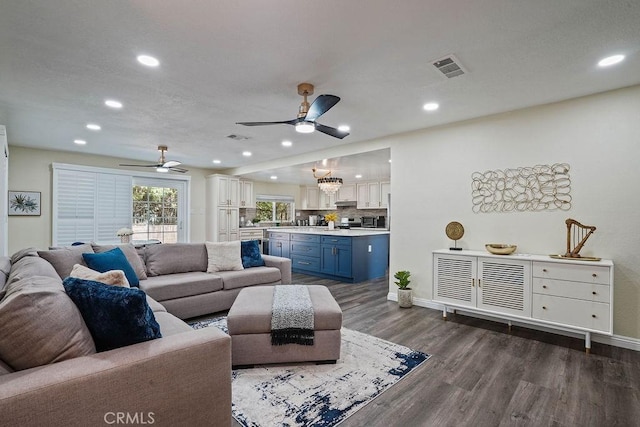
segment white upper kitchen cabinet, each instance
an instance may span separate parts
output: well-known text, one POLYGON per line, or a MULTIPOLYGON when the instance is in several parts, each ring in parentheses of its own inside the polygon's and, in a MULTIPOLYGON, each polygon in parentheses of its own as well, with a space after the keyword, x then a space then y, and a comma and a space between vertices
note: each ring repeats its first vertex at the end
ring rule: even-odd
POLYGON ((356 184, 343 184, 337 193, 336 201, 342 202, 343 201, 354 201, 357 199, 356 190, 356 184))
POLYGON ((239 183, 240 193, 240 197, 239 208, 256 208, 254 193, 254 186, 252 181, 240 180, 239 183))
POLYGON ((357 209, 378 209, 383 207, 381 203, 381 199, 380 182, 370 182, 364 183, 357 184, 357 209))

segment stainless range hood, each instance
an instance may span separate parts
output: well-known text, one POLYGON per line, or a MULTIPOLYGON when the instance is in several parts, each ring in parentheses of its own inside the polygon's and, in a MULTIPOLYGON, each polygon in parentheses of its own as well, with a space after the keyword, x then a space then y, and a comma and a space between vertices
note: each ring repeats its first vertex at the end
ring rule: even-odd
POLYGON ((357 206, 357 204, 355 200, 351 201, 338 201, 334 204, 338 207, 353 207, 357 206))

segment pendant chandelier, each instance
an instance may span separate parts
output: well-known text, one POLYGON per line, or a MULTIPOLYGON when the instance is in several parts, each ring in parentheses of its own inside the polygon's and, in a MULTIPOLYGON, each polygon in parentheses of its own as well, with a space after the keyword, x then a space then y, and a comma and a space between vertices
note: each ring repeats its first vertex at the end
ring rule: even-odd
POLYGON ((316 176, 316 170, 314 167, 312 170, 314 178, 316 178, 318 186, 322 191, 328 195, 334 194, 339 190, 343 183, 343 179, 341 178, 331 176, 331 171, 321 176, 316 176))

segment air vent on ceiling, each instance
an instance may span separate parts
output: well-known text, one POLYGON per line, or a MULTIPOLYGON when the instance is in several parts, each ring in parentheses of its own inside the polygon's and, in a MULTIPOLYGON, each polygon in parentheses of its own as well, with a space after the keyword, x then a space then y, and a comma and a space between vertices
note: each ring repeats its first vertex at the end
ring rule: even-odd
POLYGON ((456 57, 452 55, 447 56, 434 61, 431 61, 432 63, 438 71, 448 78, 453 78, 465 74, 466 70, 462 66, 459 61, 456 57))
POLYGON ((233 134, 231 134, 227 136, 227 138, 238 141, 241 140, 245 140, 249 139, 249 137, 241 135, 233 134))

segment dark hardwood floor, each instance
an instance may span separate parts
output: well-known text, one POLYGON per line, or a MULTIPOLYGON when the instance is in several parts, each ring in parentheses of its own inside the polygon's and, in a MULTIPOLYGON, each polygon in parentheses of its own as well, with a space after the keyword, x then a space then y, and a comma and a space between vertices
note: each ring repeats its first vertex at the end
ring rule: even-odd
POLYGON ((440 311, 419 307, 402 309, 394 302, 386 300, 388 289, 387 278, 355 284, 347 284, 294 273, 293 283, 327 285, 343 310, 343 326, 432 354, 432 358, 344 422, 342 426, 640 426, 640 352, 593 343, 591 355, 584 353, 583 340, 516 327, 510 333, 504 324, 456 314, 443 321, 440 311))

